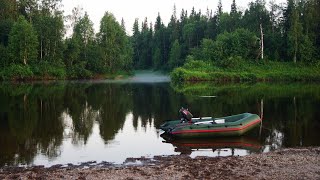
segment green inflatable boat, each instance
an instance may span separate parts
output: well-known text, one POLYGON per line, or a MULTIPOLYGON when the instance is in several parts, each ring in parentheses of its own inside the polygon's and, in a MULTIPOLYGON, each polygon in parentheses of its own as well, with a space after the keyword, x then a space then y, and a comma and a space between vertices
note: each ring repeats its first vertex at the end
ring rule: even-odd
POLYGON ((159 127, 168 134, 174 136, 172 137, 185 138, 210 137, 233 136, 240 136, 252 129, 260 124, 261 120, 259 116, 255 114, 247 113, 235 115, 224 117, 216 118, 208 117, 196 118, 192 118, 192 115, 186 116, 180 120, 175 120, 167 121, 159 127))

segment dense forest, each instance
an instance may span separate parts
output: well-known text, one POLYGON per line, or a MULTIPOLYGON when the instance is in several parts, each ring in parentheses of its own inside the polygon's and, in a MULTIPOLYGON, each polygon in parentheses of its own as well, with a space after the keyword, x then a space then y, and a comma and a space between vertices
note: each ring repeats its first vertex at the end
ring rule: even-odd
POLYGON ((179 18, 175 5, 170 21, 167 25, 164 24, 159 13, 154 24, 146 19, 140 23, 137 18, 133 25, 133 33, 131 37, 126 34, 124 19, 119 23, 110 12, 106 12, 100 22, 100 29, 96 34, 93 29, 93 24, 86 12, 83 16, 76 7, 71 16, 64 17, 60 8, 61 0, 0 0, 0 78, 6 79, 92 78, 99 74, 115 74, 119 72, 129 72, 134 69, 160 69, 170 71, 177 67, 183 66, 187 61, 196 66, 204 62, 206 66, 231 67, 248 62, 252 63, 271 62, 291 62, 301 66, 320 67, 320 34, 318 30, 320 26, 320 2, 316 0, 289 0, 284 4, 278 4, 273 0, 269 2, 258 0, 251 2, 245 11, 239 10, 235 0, 233 0, 230 12, 224 12, 220 0, 215 10, 209 9, 205 12, 197 11, 193 8, 190 13, 182 8, 179 18), (71 21, 73 32, 66 39, 64 19, 71 21))
POLYGON ((131 70, 132 64, 132 49, 124 29, 111 13, 106 12, 102 18, 100 24, 100 28, 98 33, 94 33, 93 24, 87 14, 82 15, 76 7, 71 15, 65 18, 61 9, 61 0, 0 0, 0 74, 3 79, 48 79, 81 78, 88 78, 92 77, 96 74, 113 74, 114 72, 131 70), (73 32, 71 36, 66 38, 65 20, 71 21, 73 32))
POLYGON ((278 61, 290 61, 297 62, 314 63, 319 61, 320 38, 320 34, 318 30, 320 27, 320 2, 316 0, 304 0, 300 1, 288 0, 286 5, 282 5, 276 4, 274 0, 267 3, 263 0, 259 0, 249 3, 249 7, 243 12, 237 9, 237 5, 235 0, 233 0, 230 13, 223 12, 222 5, 220 0, 217 9, 214 13, 208 9, 206 13, 196 12, 193 8, 189 15, 186 10, 181 9, 180 18, 177 17, 176 8, 174 7, 173 14, 167 27, 162 23, 160 15, 157 17, 153 30, 152 23, 148 27, 147 18, 142 24, 142 30, 138 31, 138 21, 134 24, 132 40, 134 49, 134 56, 133 60, 135 68, 145 68, 150 67, 171 69, 182 65, 188 55, 192 55, 192 58, 199 60, 219 62, 223 64, 226 59, 239 56, 243 59, 257 61, 260 59, 278 61))

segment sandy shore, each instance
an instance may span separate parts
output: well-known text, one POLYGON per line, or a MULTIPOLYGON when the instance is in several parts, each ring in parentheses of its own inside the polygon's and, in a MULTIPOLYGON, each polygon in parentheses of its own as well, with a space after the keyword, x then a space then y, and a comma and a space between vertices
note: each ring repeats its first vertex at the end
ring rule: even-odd
POLYGON ((49 168, 40 167, 22 168, 0 168, 0 179, 320 179, 320 147, 306 148, 284 149, 262 154, 256 154, 240 157, 218 157, 214 158, 204 157, 198 157, 193 159, 187 156, 156 157, 153 159, 130 159, 133 160, 139 160, 143 162, 143 165, 127 166, 116 166, 105 163, 99 166, 73 166, 63 167, 57 166, 49 168))

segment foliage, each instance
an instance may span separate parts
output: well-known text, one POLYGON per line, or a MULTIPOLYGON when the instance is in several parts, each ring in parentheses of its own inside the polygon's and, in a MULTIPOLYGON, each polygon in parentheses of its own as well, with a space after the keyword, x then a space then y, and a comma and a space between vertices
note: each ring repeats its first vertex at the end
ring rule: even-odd
POLYGON ((220 67, 224 68, 228 68, 232 69, 237 68, 241 68, 244 64, 245 60, 240 56, 231 56, 227 58, 221 61, 220 61, 217 63, 220 67))
POLYGON ((8 48, 6 47, 1 44, 0 45, 0 68, 2 68, 6 67, 9 63, 9 55, 8 48))
POLYGON ((92 43, 94 40, 94 34, 93 23, 89 18, 89 17, 87 13, 85 13, 84 17, 80 18, 78 22, 76 22, 76 24, 74 28, 73 36, 78 39, 79 39, 79 41, 85 49, 90 43, 92 43))
POLYGON ((134 51, 134 67, 139 68, 148 68, 165 69, 183 65, 179 62, 187 62, 186 58, 191 55, 198 60, 211 62, 222 67, 240 67, 243 61, 285 61, 304 62, 311 64, 318 62, 320 45, 318 40, 320 36, 316 28, 319 28, 320 18, 316 8, 320 7, 319 2, 315 0, 294 2, 293 0, 288 0, 288 4, 276 4, 274 0, 267 4, 265 0, 250 1, 248 8, 243 11, 240 11, 235 1, 232 2, 230 13, 222 12, 222 8, 221 3, 218 4, 217 11, 213 14, 209 9, 205 15, 200 12, 195 12, 194 7, 189 15, 183 8, 179 19, 176 15, 176 8, 174 7, 170 21, 167 26, 162 21, 160 13, 156 19, 153 36, 147 35, 146 28, 152 31, 152 27, 147 27, 144 21, 140 30, 138 19, 135 21, 134 26, 132 40, 134 51), (144 56, 146 52, 151 52, 152 56, 144 56), (152 67, 150 67, 150 57, 152 57, 152 67), (179 43, 180 48, 180 52, 176 50, 179 43), (151 48, 152 51, 146 50, 151 48))
POLYGON ((78 64, 74 66, 71 66, 71 67, 67 69, 68 75, 69 78, 74 79, 80 78, 83 79, 87 79, 91 77, 92 77, 92 73, 88 70, 84 68, 84 65, 78 64))
POLYGON ((183 68, 188 69, 195 69, 199 70, 206 71, 206 72, 212 70, 207 68, 211 67, 210 66, 210 63, 204 61, 198 60, 194 60, 192 56, 188 56, 187 58, 187 62, 188 63, 184 64, 183 68))
POLYGON ((257 63, 249 63, 243 62, 241 68, 237 67, 229 67, 227 68, 219 67, 213 64, 198 63, 197 65, 191 65, 195 63, 191 61, 191 63, 187 63, 182 67, 174 69, 171 75, 173 81, 179 81, 183 82, 188 81, 232 81, 236 82, 243 81, 320 81, 320 71, 318 67, 299 63, 300 64, 286 63, 277 62, 257 63))
POLYGON ((10 58, 13 63, 19 63, 26 65, 32 62, 36 61, 37 55, 37 48, 38 44, 37 37, 35 30, 34 30, 32 25, 25 20, 23 16, 20 16, 18 20, 13 26, 9 36, 9 43, 8 47, 10 52, 10 58))
POLYGON ((67 67, 71 67, 79 61, 80 57, 80 46, 79 39, 75 37, 68 39, 65 40, 65 44, 64 59, 65 63, 67 67))
POLYGON ((66 78, 66 70, 64 64, 60 62, 55 63, 51 63, 46 61, 42 61, 44 62, 41 62, 32 66, 32 72, 37 76, 36 80, 38 77, 42 77, 39 79, 62 79, 66 78))
POLYGON ((175 40, 173 44, 170 52, 169 60, 168 64, 169 62, 169 68, 172 69, 174 68, 182 65, 181 56, 181 48, 179 43, 178 40, 175 40))
MULTIPOLYGON (((287 4, 276 4, 274 0, 268 3, 263 0, 251 1, 246 9, 240 10, 235 0, 232 1, 230 12, 223 12, 220 0, 215 13, 208 9, 206 13, 193 9, 189 11, 182 9, 179 18, 175 5, 169 23, 165 25, 159 12, 154 25, 146 18, 140 23, 137 18, 133 25, 133 35, 128 37, 125 30, 125 23, 122 18, 121 25, 110 12, 106 12, 100 22, 100 29, 96 35, 93 29, 93 24, 86 12, 82 14, 81 9, 75 9, 70 17, 72 30, 72 34, 66 33, 63 12, 60 0, 35 0, 13 1, 0 1, 0 66, 2 75, 12 64, 27 64, 33 73, 33 79, 52 79, 101 77, 100 74, 115 74, 120 71, 126 73, 134 69, 155 69, 170 70, 180 67, 185 63, 189 65, 196 64, 190 60, 203 62, 207 63, 208 67, 202 67, 206 72, 194 72, 193 75, 212 79, 212 77, 226 79, 230 76, 234 79, 260 79, 258 75, 254 78, 251 72, 238 74, 234 70, 238 68, 245 71, 247 64, 254 62, 261 62, 255 65, 258 69, 267 67, 263 63, 267 61, 304 63, 301 67, 316 67, 320 60, 320 36, 318 32, 320 21, 320 3, 316 0, 301 1, 287 0, 287 4), (233 70, 227 76, 216 69, 222 69, 233 70), (210 73, 209 77, 203 73, 210 73)), ((301 78, 296 77, 296 72, 284 70, 284 72, 275 72, 266 77, 282 76, 286 79, 303 79, 309 76, 303 74, 301 78)), ((186 70, 191 73, 191 68, 186 70)))
POLYGON ((113 73, 117 71, 132 71, 132 60, 133 52, 132 45, 126 35, 124 27, 119 25, 111 13, 106 13, 105 17, 101 20, 101 31, 96 35, 93 29, 93 24, 87 13, 81 16, 81 10, 75 10, 73 15, 68 17, 73 20, 72 24, 73 32, 70 37, 64 38, 65 34, 64 18, 61 8, 61 0, 33 0, 29 1, 0 1, 0 59, 0 72, 2 79, 26 79, 30 80, 37 79, 62 79, 69 78, 74 79, 81 78, 90 78, 97 74, 113 73), (26 65, 26 67, 22 69, 21 64, 26 65))
POLYGON ((26 65, 18 64, 13 64, 8 67, 4 68, 4 69, 0 75, 3 77, 0 77, 4 80, 20 80, 31 79, 33 76, 33 72, 31 70, 30 66, 26 65))
POLYGON ((95 43, 88 46, 88 57, 90 57, 90 60, 88 60, 87 65, 87 69, 92 72, 94 73, 101 74, 107 73, 103 65, 103 61, 101 61, 102 53, 101 48, 95 43))
POLYGON ((89 17, 86 12, 83 18, 82 16, 76 23, 73 31, 73 35, 71 39, 71 48, 68 53, 72 54, 70 58, 72 61, 72 56, 76 62, 74 63, 78 63, 87 64, 83 62, 88 62, 89 60, 89 51, 92 46, 95 42, 94 41, 94 34, 93 23, 89 18, 89 17))
POLYGON ((102 59, 104 68, 110 73, 122 68, 123 68, 123 62, 125 61, 124 56, 121 56, 123 50, 127 47, 125 43, 127 42, 126 39, 127 38, 125 33, 121 26, 116 20, 113 14, 106 12, 101 21, 100 27, 100 31, 97 36, 98 36, 98 43, 101 49, 102 53, 102 59))
POLYGON ((0 44, 7 46, 8 44, 9 33, 10 33, 12 26, 17 16, 16 2, 15 1, 5 0, 1 0, 0 3, 0 44))
POLYGON ((38 15, 34 17, 34 24, 35 28, 38 33, 38 39, 40 47, 39 51, 39 55, 38 59, 41 61, 46 61, 53 62, 62 60, 63 56, 62 51, 63 53, 63 42, 64 30, 63 17, 61 12, 56 10, 54 13, 50 13, 45 9, 41 10, 43 11, 37 12, 38 15))

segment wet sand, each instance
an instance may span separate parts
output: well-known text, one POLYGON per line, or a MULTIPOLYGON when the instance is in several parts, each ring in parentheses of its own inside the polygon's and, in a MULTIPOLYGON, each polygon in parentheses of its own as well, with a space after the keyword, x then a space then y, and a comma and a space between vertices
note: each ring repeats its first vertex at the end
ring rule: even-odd
POLYGON ((91 166, 84 164, 80 166, 67 166, 69 167, 54 166, 49 168, 39 167, 22 168, 12 167, 8 167, 0 169, 0 179, 320 179, 320 147, 304 148, 284 149, 262 154, 255 154, 239 157, 197 157, 193 159, 187 156, 156 157, 152 159, 138 158, 140 159, 128 159, 128 161, 141 161, 143 165, 136 165, 126 166, 128 165, 117 166, 106 163, 91 166))

